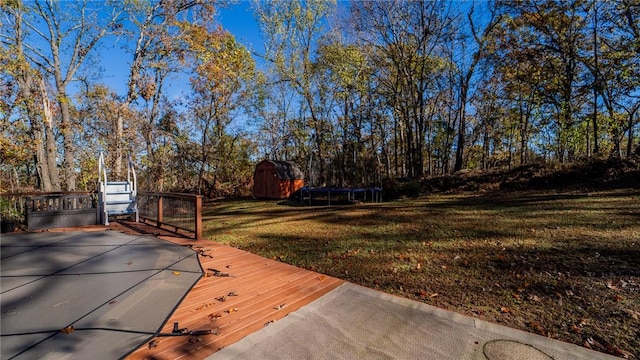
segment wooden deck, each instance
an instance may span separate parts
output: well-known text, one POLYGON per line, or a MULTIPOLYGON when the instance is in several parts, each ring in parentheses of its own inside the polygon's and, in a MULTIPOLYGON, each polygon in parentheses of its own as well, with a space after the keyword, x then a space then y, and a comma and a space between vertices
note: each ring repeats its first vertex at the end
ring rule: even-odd
POLYGON ((155 347, 150 347, 146 344, 131 354, 127 359, 202 359, 260 329, 313 301, 342 284, 342 280, 323 275, 268 259, 234 248, 206 240, 200 241, 178 237, 154 227, 138 223, 125 225, 114 223, 110 227, 115 230, 133 233, 145 232, 154 234, 160 238, 175 243, 191 247, 199 253, 199 257, 203 270, 212 274, 211 268, 231 276, 205 276, 197 283, 170 317, 161 332, 170 334, 176 321, 181 328, 192 330, 212 330, 215 334, 197 336, 161 337, 154 339, 155 347), (224 302, 216 299, 223 296, 227 296, 224 302), (236 292, 238 296, 228 296, 232 292, 236 292))

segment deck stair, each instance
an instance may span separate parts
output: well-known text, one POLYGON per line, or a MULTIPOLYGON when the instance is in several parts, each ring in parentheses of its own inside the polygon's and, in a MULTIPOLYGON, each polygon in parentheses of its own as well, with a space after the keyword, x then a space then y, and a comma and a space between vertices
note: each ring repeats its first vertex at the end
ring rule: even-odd
POLYGON ((109 225, 109 216, 126 215, 134 215, 136 223, 139 221, 139 217, 137 205, 137 180, 133 162, 129 156, 127 162, 127 180, 108 181, 107 176, 107 172, 105 164, 104 155, 100 153, 98 170, 99 174, 99 201, 101 222, 105 225, 109 225))

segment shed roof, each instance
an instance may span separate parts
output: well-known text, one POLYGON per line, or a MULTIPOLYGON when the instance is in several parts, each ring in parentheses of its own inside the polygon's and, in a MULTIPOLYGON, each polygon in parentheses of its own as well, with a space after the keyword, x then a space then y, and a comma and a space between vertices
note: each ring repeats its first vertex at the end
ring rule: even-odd
POLYGON ((272 160, 262 160, 273 164, 274 167, 279 178, 283 180, 289 180, 304 179, 304 174, 298 165, 290 161, 272 160))

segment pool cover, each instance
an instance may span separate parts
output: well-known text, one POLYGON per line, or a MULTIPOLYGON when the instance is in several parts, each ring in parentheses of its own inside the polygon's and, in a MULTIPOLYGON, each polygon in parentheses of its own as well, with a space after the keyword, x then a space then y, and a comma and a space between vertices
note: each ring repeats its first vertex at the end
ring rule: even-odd
POLYGON ((113 231, 94 232, 55 232, 3 234, 0 240, 0 305, 1 315, 0 359, 112 359, 123 358, 155 336, 181 301, 203 274, 196 253, 192 249, 148 236, 130 235, 113 231))

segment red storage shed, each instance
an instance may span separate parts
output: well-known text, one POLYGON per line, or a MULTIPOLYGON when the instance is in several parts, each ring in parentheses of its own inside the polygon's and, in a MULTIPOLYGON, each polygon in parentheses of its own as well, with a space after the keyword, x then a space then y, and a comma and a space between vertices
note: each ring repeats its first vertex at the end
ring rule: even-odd
POLYGON ((263 160, 256 165, 254 176, 254 186, 253 193, 255 198, 283 199, 287 199, 295 192, 304 186, 304 175, 300 168, 294 163, 289 161, 263 160))

